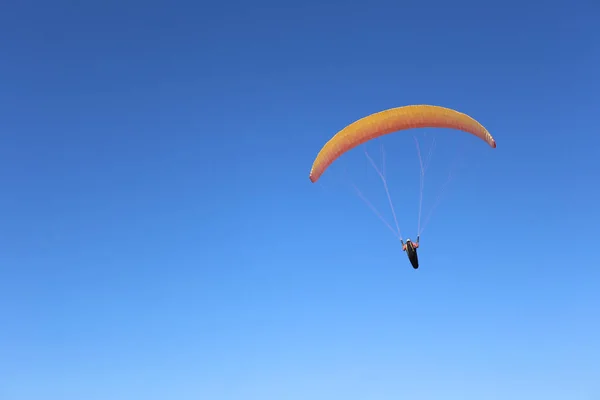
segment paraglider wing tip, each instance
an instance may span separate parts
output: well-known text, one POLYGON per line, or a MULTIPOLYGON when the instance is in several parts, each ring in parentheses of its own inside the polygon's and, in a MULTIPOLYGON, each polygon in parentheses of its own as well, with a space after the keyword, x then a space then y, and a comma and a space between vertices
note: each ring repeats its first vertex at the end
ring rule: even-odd
POLYGON ((312 171, 309 176, 310 181, 313 183, 317 182, 316 181, 315 177, 313 176, 312 171))
POLYGON ((492 148, 496 148, 496 141, 494 140, 492 140, 492 148))

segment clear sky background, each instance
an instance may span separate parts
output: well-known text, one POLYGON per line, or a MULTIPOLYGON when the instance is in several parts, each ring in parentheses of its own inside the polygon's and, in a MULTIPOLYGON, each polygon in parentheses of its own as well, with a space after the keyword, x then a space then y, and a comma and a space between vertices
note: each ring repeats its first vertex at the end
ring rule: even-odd
MULTIPOLYGON (((600 212, 599 114, 600 4, 593 1, 502 2, 446 1, 329 2, 45 1, 5 1, 0 11, 0 400, 150 400, 511 399, 600 399, 600 258, 598 251, 600 212), (417 103, 437 104, 458 109, 479 119, 498 140, 495 151, 468 134, 444 130, 418 132, 424 147, 437 137, 424 203, 427 211, 458 153, 460 168, 422 237, 421 269, 414 271, 391 233, 346 185, 343 169, 389 219, 385 193, 360 148, 339 160, 315 185, 307 177, 317 151, 338 129, 363 116, 386 108, 417 103)), ((417 222, 418 166, 412 133, 404 132, 384 138, 390 187, 404 236, 414 236, 417 222)), ((379 158, 377 142, 368 151, 379 158)))

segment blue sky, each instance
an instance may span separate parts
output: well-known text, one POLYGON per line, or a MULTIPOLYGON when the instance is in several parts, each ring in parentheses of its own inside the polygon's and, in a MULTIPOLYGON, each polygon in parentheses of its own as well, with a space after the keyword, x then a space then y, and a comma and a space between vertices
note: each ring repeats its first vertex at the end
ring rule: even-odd
MULTIPOLYGON (((600 301, 597 245, 600 201, 597 115, 599 104, 597 3, 550 1, 541 7, 521 2, 484 3, 469 1, 327 3, 139 1, 69 2, 24 1, 3 5, 0 14, 0 180, 3 189, 0 198, 0 396, 3 400, 264 399, 597 399, 600 394, 600 301), (430 205, 457 155, 462 154, 455 178, 422 237, 421 268, 414 272, 391 233, 347 187, 343 170, 387 216, 386 197, 359 148, 340 159, 315 185, 307 177, 316 152, 338 129, 367 114, 391 107, 421 103, 444 105, 473 115, 490 130, 499 144, 495 151, 466 134, 432 129, 417 133, 424 146, 437 137, 423 204, 430 205)), ((389 182, 404 236, 415 235, 418 198, 418 166, 411 132, 384 138, 389 182)), ((377 142, 368 151, 379 157, 377 142)))

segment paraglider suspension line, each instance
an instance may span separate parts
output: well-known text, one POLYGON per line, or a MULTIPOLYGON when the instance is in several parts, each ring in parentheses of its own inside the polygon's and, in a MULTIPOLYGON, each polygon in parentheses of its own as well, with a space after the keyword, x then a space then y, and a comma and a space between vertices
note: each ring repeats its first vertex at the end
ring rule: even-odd
POLYGON ((419 159, 420 171, 420 184, 419 199, 418 222, 418 236, 422 235, 422 224, 421 226, 423 199, 424 187, 425 175, 430 163, 433 150, 435 146, 435 138, 433 138, 431 147, 424 163, 420 147, 419 142, 415 135, 413 135, 414 140, 416 145, 417 153, 419 159))
POLYGON ((446 181, 441 188, 439 193, 433 206, 425 220, 425 221, 422 228, 421 233, 424 231, 428 224, 434 212, 441 202, 444 194, 448 186, 449 186, 453 179, 453 174, 451 173, 450 172, 446 181))
POLYGON ((398 240, 402 240, 398 233, 381 214, 377 209, 367 198, 353 181, 349 177, 346 169, 344 169, 344 174, 347 181, 352 186, 359 197, 376 215, 386 226, 393 234, 398 240))
POLYGON ((401 236, 398 235, 398 233, 372 204, 363 194, 357 186, 353 183, 351 183, 358 195, 366 204, 379 218, 388 228, 399 240, 402 240, 401 236))
MULTIPOLYGON (((365 154, 371 164, 381 179, 383 183, 392 213, 397 230, 398 237, 402 240, 402 237, 395 211, 387 183, 386 177, 382 171, 378 168, 376 164, 370 156, 365 147, 365 154)), ((382 170, 385 171, 385 158, 382 152, 383 166, 382 170)), ((383 146, 382 151, 383 153, 383 146)))

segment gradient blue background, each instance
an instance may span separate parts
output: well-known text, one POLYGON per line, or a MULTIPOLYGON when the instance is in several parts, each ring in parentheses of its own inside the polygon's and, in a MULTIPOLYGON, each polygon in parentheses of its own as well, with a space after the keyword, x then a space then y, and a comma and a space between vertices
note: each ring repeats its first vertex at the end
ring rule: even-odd
MULTIPOLYGON (((600 5, 594 1, 506 2, 267 2, 207 3, 187 1, 14 1, 0 8, 0 400, 232 399, 236 400, 405 399, 600 399, 600 259, 598 255, 600 187, 598 149, 600 5), (441 104, 469 113, 484 123, 499 141, 495 151, 468 135, 441 133, 434 159, 442 172, 451 159, 450 144, 470 154, 422 238, 421 269, 414 271, 389 232, 357 197, 341 188, 338 167, 315 186, 308 181, 309 168, 320 146, 340 128, 367 113, 413 103, 441 104)), ((414 235, 418 169, 411 135, 385 138, 393 193, 404 235, 414 235)), ((385 208, 385 196, 374 174, 364 191, 385 208)), ((364 157, 359 149, 340 161, 340 165, 365 169, 364 157)), ((441 181, 433 177, 428 202, 441 181)))

